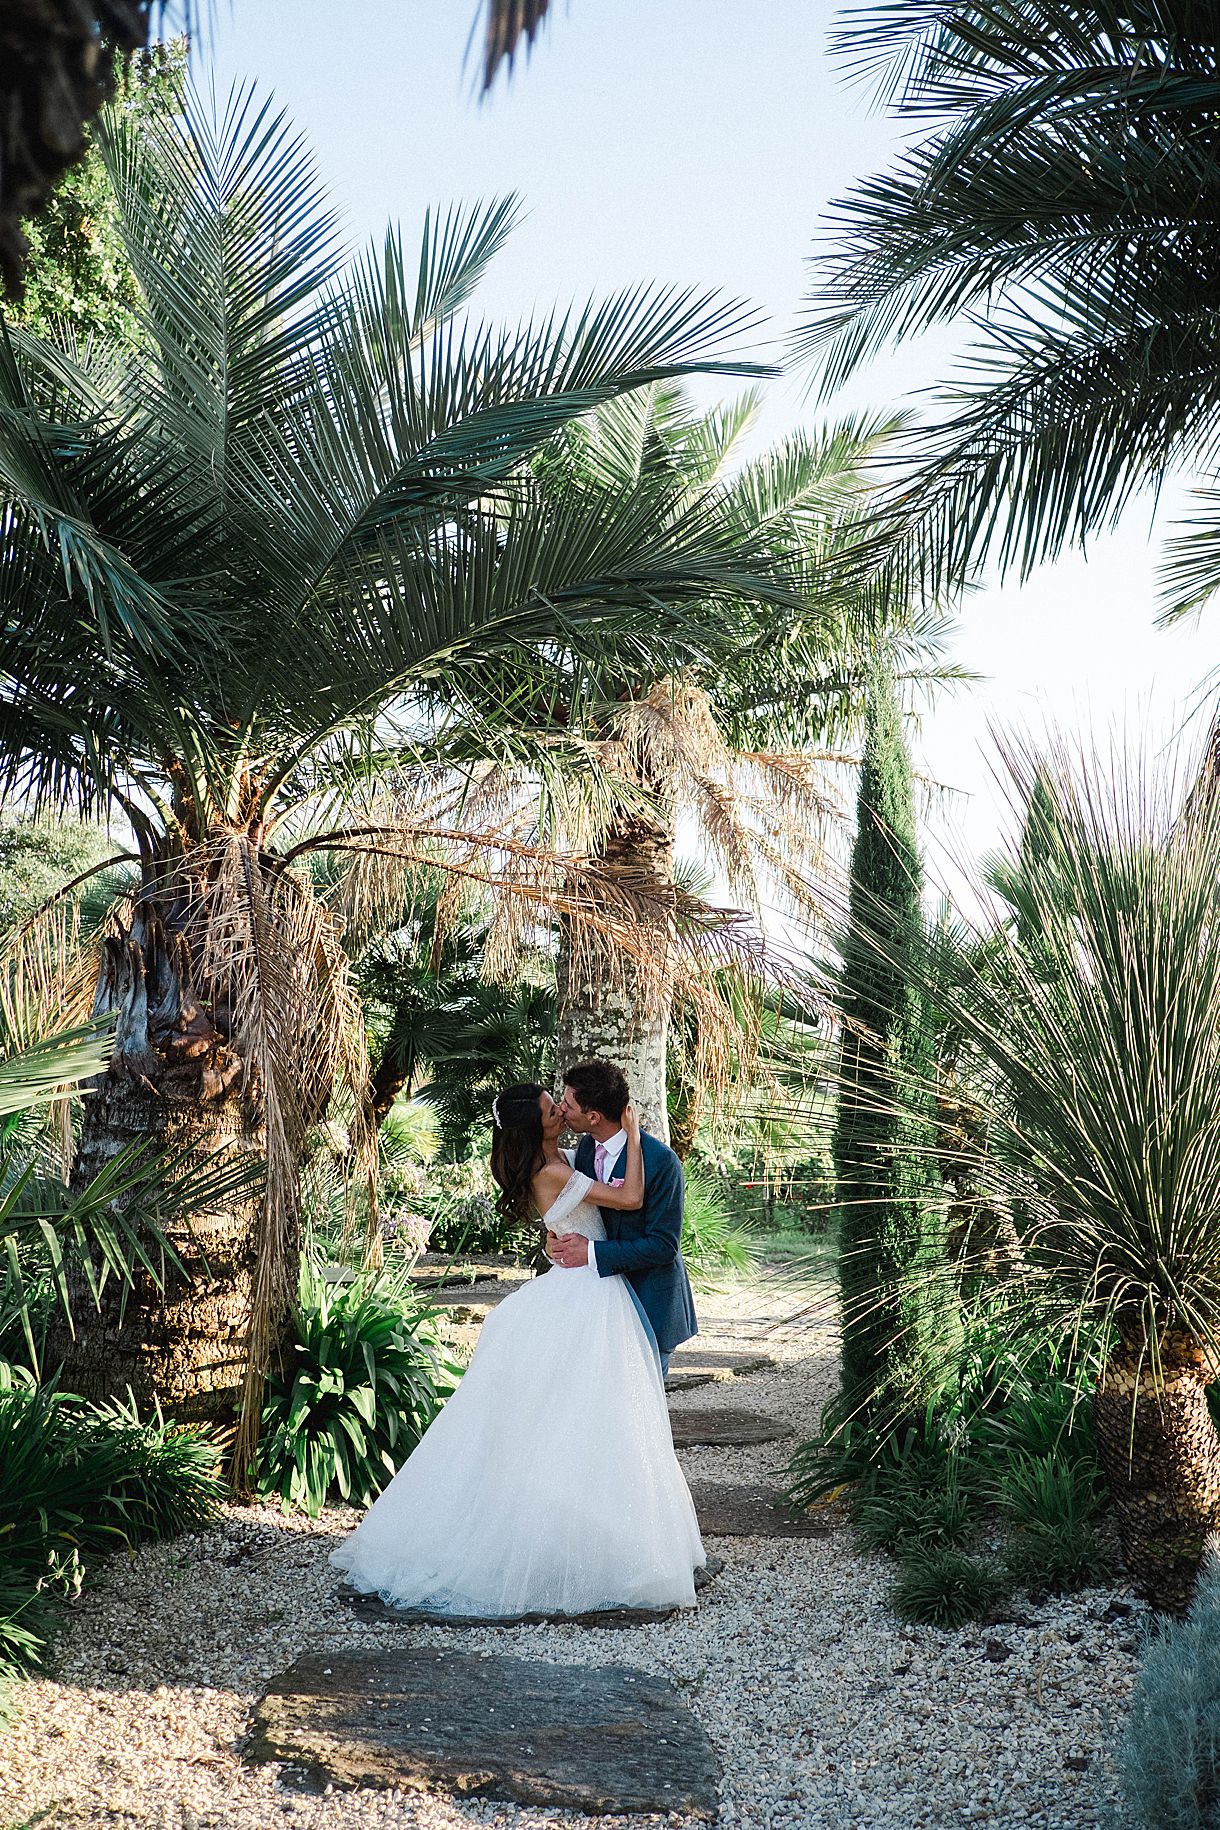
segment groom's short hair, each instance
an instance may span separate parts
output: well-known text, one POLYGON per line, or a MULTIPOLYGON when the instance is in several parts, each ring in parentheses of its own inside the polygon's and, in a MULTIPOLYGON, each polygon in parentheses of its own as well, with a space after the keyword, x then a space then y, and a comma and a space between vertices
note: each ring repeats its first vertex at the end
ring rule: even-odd
POLYGON ((621 1070, 611 1062, 601 1059, 593 1059, 576 1065, 566 1073, 564 1083, 575 1095, 582 1109, 599 1111, 605 1118, 617 1121, 621 1119, 630 1098, 627 1080, 621 1070))

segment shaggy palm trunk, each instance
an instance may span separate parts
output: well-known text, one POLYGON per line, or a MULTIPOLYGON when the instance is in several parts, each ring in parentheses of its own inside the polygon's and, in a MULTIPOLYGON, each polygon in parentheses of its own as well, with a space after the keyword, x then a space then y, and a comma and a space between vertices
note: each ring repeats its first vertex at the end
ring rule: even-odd
MULTIPOLYGON (((560 1079, 578 1061, 598 1057, 612 1061, 624 1071, 643 1127, 666 1142, 669 1138, 666 1086, 666 1065, 672 986, 666 962, 670 939, 658 922, 652 942, 645 927, 636 933, 634 952, 629 952, 612 937, 568 920, 564 925, 557 968, 557 1065, 560 1079)), ((674 880, 674 834, 664 823, 638 821, 616 827, 605 845, 601 860, 608 876, 640 894, 651 911, 665 906, 672 895, 674 880)))
POLYGON ((1097 1446, 1112 1498, 1126 1568, 1135 1587, 1155 1607, 1174 1614, 1184 1613, 1191 1599, 1209 1535, 1220 1525, 1220 1441, 1210 1415, 1205 1388, 1216 1374, 1207 1356, 1190 1337, 1173 1333, 1161 1340, 1159 1369, 1155 1370, 1136 1344, 1121 1344, 1106 1366, 1094 1399, 1097 1446))
MULTIPOLYGON (((73 1178, 78 1187, 92 1178, 125 1146, 139 1143, 159 1152, 197 1151, 200 1159, 250 1159, 252 1172, 263 1155, 263 1136, 240 1089, 244 1065, 229 1043, 225 1007, 216 1000, 208 1010, 193 983, 191 952, 182 929, 190 909, 146 894, 135 909, 130 929, 105 942, 94 1007, 118 1013, 113 1063, 87 1099, 73 1178)), ((53 1356, 63 1360, 63 1387, 95 1399, 130 1389, 141 1403, 157 1401, 176 1417, 231 1422, 246 1363, 258 1197, 242 1196, 176 1227, 172 1216, 158 1216, 163 1229, 180 1253, 189 1274, 167 1271, 163 1286, 137 1266, 133 1288, 105 1285, 100 1313, 79 1267, 72 1276, 74 1335, 61 1326, 51 1344, 53 1356)))

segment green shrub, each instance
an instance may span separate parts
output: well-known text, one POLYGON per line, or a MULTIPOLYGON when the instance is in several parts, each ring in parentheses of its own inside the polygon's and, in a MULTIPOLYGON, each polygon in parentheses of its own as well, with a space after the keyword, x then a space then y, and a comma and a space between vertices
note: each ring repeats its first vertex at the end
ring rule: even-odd
POLYGON ((420 1305, 401 1276, 388 1272, 331 1282, 308 1249, 302 1254, 295 1339, 281 1371, 269 1380, 255 1478, 256 1491, 264 1496, 278 1495, 285 1510, 297 1505, 313 1518, 333 1496, 363 1508, 374 1500, 408 1456, 456 1383, 456 1369, 440 1357, 430 1311, 420 1305))
POLYGON ((1018 1451, 1011 1453, 999 1477, 999 1498, 1009 1518, 1017 1529, 1038 1526, 1050 1530, 1070 1530, 1095 1520, 1104 1504, 1104 1490, 1096 1463, 1060 1451, 1039 1455, 1018 1451))
POLYGON ((112 1548, 202 1528, 213 1520, 223 1489, 216 1471, 216 1449, 203 1431, 170 1425, 158 1414, 142 1420, 132 1402, 91 1405, 37 1384, 25 1373, 5 1365, 0 1370, 0 1678, 10 1676, 38 1660, 53 1599, 78 1590, 97 1556, 112 1548))
POLYGON ((887 1485, 856 1501, 853 1518, 856 1537, 864 1548, 885 1550, 901 1556, 917 1548, 960 1547, 974 1532, 979 1511, 975 1497, 957 1478, 957 1467, 950 1465, 943 1486, 903 1490, 900 1485, 887 1485))
POLYGON ((507 1223, 498 1214, 488 1158, 489 1141, 485 1138, 461 1161, 430 1164, 415 1203, 430 1229, 429 1250, 451 1256, 466 1254, 504 1254, 526 1260, 536 1251, 542 1235, 539 1223, 507 1223))
POLYGON ((1113 1574, 1113 1559, 1106 1543, 1091 1525, 1084 1523, 1053 1527, 1035 1523, 1013 1533, 1005 1547, 1003 1555, 1005 1567, 1017 1583, 1036 1592, 1061 1592, 1102 1582, 1113 1574))
POLYGON ((733 1215, 724 1194, 713 1177, 699 1171, 691 1171, 686 1175, 682 1241, 682 1253, 689 1274, 694 1284, 708 1288, 728 1274, 748 1272, 758 1263, 761 1253, 755 1229, 733 1215))
POLYGON ((988 1615, 1003 1596, 1005 1585, 1002 1575, 977 1560, 950 1549, 933 1549, 913 1555, 904 1565, 891 1592, 891 1603, 900 1618, 910 1623, 952 1629, 988 1615))
POLYGON ((1187 1619, 1163 1623, 1150 1635, 1132 1698, 1122 1754, 1122 1790, 1129 1822, 1145 1830, 1216 1830, 1220 1792, 1220 1567, 1213 1556, 1204 1565, 1187 1619))

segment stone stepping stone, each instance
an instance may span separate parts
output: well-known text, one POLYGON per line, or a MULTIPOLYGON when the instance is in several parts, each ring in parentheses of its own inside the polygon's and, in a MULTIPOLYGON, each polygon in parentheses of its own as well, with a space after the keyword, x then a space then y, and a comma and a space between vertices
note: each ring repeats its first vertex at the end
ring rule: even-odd
MULTIPOLYGON (((558 1624, 590 1628, 620 1629, 664 1621, 683 1611, 675 1608, 654 1610, 625 1608, 598 1610, 582 1614, 550 1614, 537 1612, 514 1616, 479 1617, 434 1614, 415 1609, 397 1608, 377 1596, 359 1592, 343 1584, 339 1596, 359 1619, 376 1624, 397 1624, 462 1628, 506 1627, 519 1625, 558 1624)), ((695 1573, 696 1592, 706 1587, 725 1567, 723 1558, 708 1557, 706 1565, 695 1573)))
POLYGON ((491 1310, 513 1292, 517 1286, 504 1283, 469 1285, 461 1289, 443 1290, 429 1293, 429 1301, 432 1308, 444 1312, 446 1318, 457 1323, 481 1322, 491 1310))
POLYGON ((245 1756, 251 1762, 281 1762, 284 1782, 317 1792, 325 1787, 436 1790, 462 1797, 477 1795, 598 1815, 671 1812, 715 1817, 718 1806, 719 1764, 706 1732, 668 1679, 619 1666, 591 1667, 423 1649, 304 1655, 274 1682, 256 1708, 245 1756))
POLYGON ((448 1289, 458 1290, 498 1283, 512 1288, 531 1277, 532 1273, 526 1265, 460 1260, 441 1269, 418 1264, 409 1274, 413 1287, 421 1291, 448 1289))
POLYGON ((720 1410, 706 1409, 671 1410, 670 1417, 675 1448, 689 1448, 699 1446, 745 1446, 776 1441, 792 1436, 794 1432, 791 1427, 779 1421, 742 1410, 726 1408, 720 1410))
POLYGON ((786 1506, 781 1490, 759 1485, 691 1481, 690 1488, 703 1537, 738 1536, 772 1538, 829 1537, 832 1527, 824 1521, 786 1506))
POLYGON ((764 1354, 699 1348, 679 1349, 672 1356, 667 1390, 693 1389, 695 1385, 714 1380, 724 1380, 774 1368, 776 1361, 764 1354))

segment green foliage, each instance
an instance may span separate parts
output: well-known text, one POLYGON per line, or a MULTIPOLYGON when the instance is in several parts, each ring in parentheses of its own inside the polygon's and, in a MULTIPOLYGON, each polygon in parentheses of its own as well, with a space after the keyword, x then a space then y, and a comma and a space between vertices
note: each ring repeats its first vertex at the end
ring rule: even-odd
POLYGON ((0 1366, 0 1677, 10 1676, 34 1663, 41 1652, 54 1598, 77 1591, 98 1556, 113 1548, 204 1528, 214 1519, 223 1491, 217 1472, 217 1448, 203 1431, 169 1424, 158 1413, 142 1420, 133 1403, 88 1404, 36 1384, 28 1376, 0 1366))
POLYGON ((495 1205, 495 1189, 489 1166, 490 1135, 486 1132, 476 1135, 467 1155, 455 1162, 435 1162, 429 1167, 420 1195, 419 1207, 430 1223, 430 1250, 456 1257, 465 1254, 505 1254, 528 1260, 542 1239, 540 1225, 531 1222, 521 1226, 504 1222, 495 1205))
MULTIPOLYGON (((133 342, 138 338, 140 293, 123 241, 113 189, 97 145, 89 143, 82 158, 69 168, 40 215, 22 225, 30 245, 23 301, 8 308, 14 321, 39 335, 67 333, 81 347, 98 335, 133 342)), ((114 106, 137 120, 148 112, 174 103, 179 93, 188 55, 185 40, 153 46, 131 58, 119 82, 114 106)))
POLYGON ((761 1249, 755 1229, 733 1216, 722 1191, 710 1176, 695 1169, 686 1173, 682 1252, 691 1279, 699 1287, 711 1289, 727 1275, 746 1275, 758 1265, 761 1249))
POLYGON ((390 1273, 355 1275, 321 1264, 309 1248, 302 1255, 294 1338, 281 1369, 269 1379, 255 1477, 256 1490, 263 1496, 278 1496, 285 1511, 296 1505, 313 1517, 335 1497, 359 1507, 369 1506, 407 1458, 456 1382, 456 1370, 441 1357, 430 1317, 400 1276, 390 1273))
POLYGON ((957 1548, 969 1541, 978 1527, 978 1498, 960 1481, 956 1467, 950 1466, 945 1469, 943 1482, 933 1487, 878 1486, 870 1497, 858 1499, 852 1512, 856 1538, 865 1549, 884 1550, 902 1556, 920 1549, 938 1547, 957 1548))
POLYGON ((1186 1620, 1160 1622, 1146 1642, 1142 1667, 1132 1696, 1122 1755, 1122 1794, 1129 1822, 1143 1830, 1215 1830, 1220 1792, 1220 1568, 1212 1556, 1201 1571, 1194 1600, 1186 1620))
MULTIPOLYGON (((76 820, 45 815, 35 818, 9 815, 0 820, 0 932, 9 933, 78 876, 95 869, 119 849, 102 829, 76 820)), ((100 873, 70 895, 79 908, 83 927, 93 928, 119 891, 118 872, 100 873)))
POLYGON ((860 1414, 844 1416, 842 1399, 827 1409, 820 1437, 798 1448, 789 1466, 793 1499, 807 1505, 845 1488, 849 1492, 855 1532, 863 1545, 914 1560, 935 1549, 965 1547, 985 1524, 1007 1534, 1001 1562, 1011 1578, 1037 1591, 1067 1589, 1107 1579, 1113 1564, 1105 1525, 1106 1491, 1097 1460, 1088 1394, 1098 1355, 1081 1341, 1072 1353, 1034 1331, 1021 1354, 1013 1352, 1002 1299, 971 1304, 961 1335, 961 1366, 917 1422, 883 1433, 860 1414))
POLYGON ((1011 1451, 999 1481, 999 1499, 1012 1531, 1004 1553, 1005 1565, 1015 1578, 1031 1589, 1060 1591, 1100 1582, 1113 1572, 1113 1556, 1095 1525, 1105 1506, 1105 1491, 1094 1457, 1060 1448, 1044 1454, 1011 1451))
POLYGON ((555 1021, 553 969, 549 958, 521 955, 512 984, 490 980, 484 971, 490 918, 485 910, 455 921, 450 910, 437 924, 442 887, 430 882, 419 895, 409 922, 378 939, 359 960, 356 970, 373 1052, 373 1097, 379 1108, 408 1093, 426 1101, 433 1111, 439 1136, 449 1155, 466 1156, 475 1135, 486 1129, 492 1098, 500 1086, 516 1081, 545 1082, 551 1070, 555 1021))
POLYGON ((843 1320, 842 1384, 845 1398, 852 1406, 891 1406, 897 1416, 923 1405, 935 1381, 934 1338, 945 1322, 933 1273, 941 1251, 943 1224, 930 1104, 934 1075, 932 1033, 921 994, 912 980, 907 963, 922 934, 922 867, 917 845, 910 764, 893 685, 879 673, 873 682, 858 800, 857 831, 851 865, 849 928, 842 942, 842 1010, 845 1018, 834 1151, 839 1210, 843 1320))
POLYGON ((922 980, 994 1073, 997 1090, 977 1177, 1019 1216, 1021 1263, 1013 1267, 1002 1323, 1013 1343, 1039 1326, 1052 1338, 1109 1341, 1121 1332, 1128 1349, 1158 1358, 1158 1337, 1174 1329, 1202 1342, 1220 1342, 1220 1167, 1220 955, 1211 944, 1220 912, 1215 860, 1220 844, 1220 804, 1213 795, 1183 798, 1171 773, 1149 781, 1124 762, 1077 756, 1057 742, 1043 753, 1015 749, 1005 758, 1015 797, 1027 812, 1020 847, 993 876, 1004 888, 1011 916, 991 929, 985 966, 976 951, 951 949, 917 966, 922 980))
POLYGON ((911 1623, 953 1630, 972 1620, 985 1619, 1001 1600, 1005 1589, 1003 1577, 977 1560, 950 1549, 933 1549, 911 1557, 901 1570, 891 1593, 891 1602, 898 1617, 911 1623))

